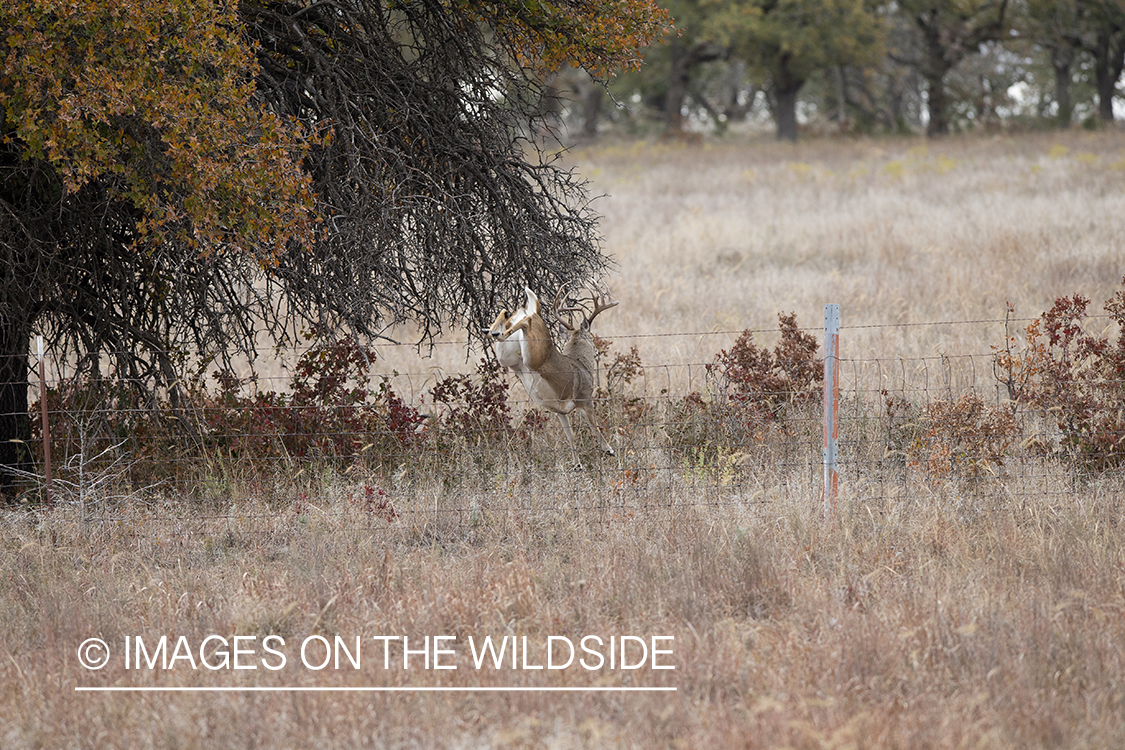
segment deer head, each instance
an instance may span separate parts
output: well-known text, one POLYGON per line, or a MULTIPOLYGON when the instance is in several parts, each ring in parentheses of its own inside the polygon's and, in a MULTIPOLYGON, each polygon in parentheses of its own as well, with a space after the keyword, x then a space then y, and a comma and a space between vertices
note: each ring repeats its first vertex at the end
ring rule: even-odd
POLYGON ((548 329, 540 314, 539 299, 531 289, 525 287, 527 301, 524 307, 516 309, 514 313, 508 313, 507 309, 502 309, 490 328, 486 332, 493 340, 500 364, 514 368, 518 361, 533 369, 539 366, 548 359, 554 346, 548 329))

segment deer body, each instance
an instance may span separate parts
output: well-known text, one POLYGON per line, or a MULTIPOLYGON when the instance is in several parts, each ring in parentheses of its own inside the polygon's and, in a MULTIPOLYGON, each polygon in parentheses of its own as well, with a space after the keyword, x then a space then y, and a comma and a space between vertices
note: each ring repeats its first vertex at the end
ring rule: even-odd
MULTIPOLYGON (((510 314, 503 309, 487 332, 493 339, 499 363, 514 370, 534 403, 557 415, 576 461, 580 465, 569 416, 575 410, 580 411, 603 450, 611 456, 614 452, 597 427, 593 415, 593 400, 596 366, 596 350, 587 326, 595 314, 616 304, 599 304, 594 313, 577 326, 564 322, 569 335, 562 351, 558 350, 540 313, 538 297, 526 288, 527 300, 526 306, 510 314)), ((560 312, 557 298, 555 309, 560 312)))

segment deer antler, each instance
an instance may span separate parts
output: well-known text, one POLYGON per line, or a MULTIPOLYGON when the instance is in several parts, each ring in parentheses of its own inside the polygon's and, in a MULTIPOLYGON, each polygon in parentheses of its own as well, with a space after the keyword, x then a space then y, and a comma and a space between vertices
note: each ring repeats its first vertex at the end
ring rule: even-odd
POLYGON ((594 286, 594 295, 590 298, 594 306, 593 312, 585 320, 587 326, 589 326, 597 315, 606 310, 618 305, 619 301, 613 299, 609 292, 601 286, 594 286))
POLYGON ((573 331, 577 330, 573 325, 573 319, 571 314, 574 312, 582 312, 585 317, 585 310, 580 306, 574 306, 560 307, 565 297, 565 293, 570 283, 566 281, 559 289, 553 304, 553 309, 556 319, 569 331, 573 331), (564 321, 563 312, 568 313, 564 321))
POLYGON ((561 306, 565 296, 565 292, 569 285, 569 281, 560 287, 553 306, 556 317, 569 331, 573 332, 583 328, 588 328, 596 316, 606 310, 618 305, 619 301, 613 300, 608 291, 601 287, 594 286, 592 295, 580 298, 572 304, 565 307, 561 306), (582 322, 578 327, 574 326, 572 315, 575 311, 582 315, 582 322), (563 313, 567 313, 566 319, 563 318, 563 313))

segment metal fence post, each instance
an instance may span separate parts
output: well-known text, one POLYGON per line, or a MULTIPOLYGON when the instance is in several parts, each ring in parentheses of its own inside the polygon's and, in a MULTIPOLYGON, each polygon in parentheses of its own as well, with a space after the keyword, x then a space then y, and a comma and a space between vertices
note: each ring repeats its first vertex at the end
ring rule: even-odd
POLYGON ((44 493, 44 502, 47 507, 53 507, 52 480, 51 449, 48 414, 47 397, 45 374, 44 349, 43 336, 37 336, 37 348, 42 429, 45 486, 44 493))
POLYGON ((838 454, 839 419, 839 340, 840 310, 838 304, 826 304, 824 315, 824 351, 823 418, 824 432, 823 465, 824 474, 822 504, 822 518, 827 519, 836 507, 838 481, 837 462, 838 454))

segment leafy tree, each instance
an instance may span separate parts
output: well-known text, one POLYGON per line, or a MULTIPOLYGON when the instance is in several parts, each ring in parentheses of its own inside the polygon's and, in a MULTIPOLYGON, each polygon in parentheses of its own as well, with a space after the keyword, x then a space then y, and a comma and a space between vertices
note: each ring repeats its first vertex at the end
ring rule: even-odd
MULTIPOLYGON (((842 74, 846 77, 843 98, 856 127, 862 130, 882 129, 888 132, 907 134, 915 131, 923 122, 924 97, 920 77, 915 69, 899 63, 888 54, 884 54, 875 64, 841 67, 842 74)), ((909 51, 914 54, 917 47, 917 36, 911 23, 899 13, 888 12, 885 8, 879 8, 879 13, 884 25, 884 50, 909 51)))
POLYGON ((946 75, 967 56, 975 53, 983 43, 1002 39, 1007 30, 1008 0, 901 0, 897 4, 899 11, 911 19, 920 36, 917 54, 900 50, 891 52, 896 60, 916 68, 926 81, 928 98, 927 107, 929 118, 926 133, 932 137, 946 134, 949 129, 949 115, 951 99, 946 87, 946 75))
POLYGON ((483 321, 496 303, 527 281, 546 286, 599 273, 607 263, 596 247, 595 222, 582 183, 550 160, 533 139, 542 75, 570 61, 598 74, 639 63, 638 49, 667 27, 667 15, 648 0, 424 0, 248 1, 242 4, 209 0, 10 0, 1 7, 0 102, 4 113, 0 169, 0 465, 26 465, 28 340, 33 330, 47 333, 55 352, 95 375, 103 358, 142 388, 165 386, 175 407, 182 366, 244 352, 252 356, 263 332, 279 342, 300 327, 378 336, 396 321, 416 320, 425 340, 454 322, 483 321))
POLYGON ((972 127, 997 127, 1003 117, 1010 115, 1020 107, 1021 102, 1008 94, 1018 84, 1030 84, 1034 81, 1031 58, 1022 52, 1023 45, 1019 39, 1004 45, 994 41, 981 44, 977 54, 967 57, 946 77, 945 88, 950 97, 948 116, 952 124, 966 124, 972 127))
POLYGON ((0 7, 0 26, 6 30, 0 70, 0 103, 4 114, 0 164, 0 465, 27 466, 27 346, 33 328, 81 353, 80 366, 94 367, 104 354, 116 360, 122 377, 176 382, 172 351, 188 341, 204 352, 236 335, 250 336, 228 312, 248 305, 255 276, 288 246, 311 247, 315 230, 309 179, 298 162, 318 140, 311 131, 253 104, 255 60, 241 36, 234 8, 173 0, 138 2, 15 0, 0 7))
POLYGON ((708 63, 724 59, 729 51, 714 41, 705 28, 706 15, 713 10, 714 3, 726 0, 665 0, 662 4, 673 18, 676 28, 675 33, 646 48, 644 52, 645 67, 635 72, 627 73, 615 81, 611 89, 615 96, 629 101, 637 94, 645 108, 659 115, 667 135, 676 135, 683 131, 685 124, 685 112, 699 95, 696 85, 700 69, 708 63))
POLYGON ((1083 32, 1079 38, 1079 44, 1094 57, 1095 81, 1099 102, 1099 118, 1105 122, 1114 122, 1113 100, 1116 94, 1116 88, 1125 67, 1125 0, 1078 0, 1082 21, 1083 32))
POLYGON ((797 138, 796 104, 799 91, 815 72, 835 66, 863 65, 877 62, 882 55, 885 34, 882 22, 872 7, 860 0, 737 0, 709 15, 708 27, 715 38, 732 46, 732 54, 744 59, 749 67, 767 80, 765 87, 772 108, 779 138, 793 140, 797 138))
POLYGON ((1125 0, 1027 0, 1026 7, 1020 17, 1019 26, 1025 34, 1048 51, 1056 80, 1054 99, 1058 106, 1057 119, 1061 128, 1069 125, 1072 113, 1071 85, 1074 66, 1081 55, 1088 54, 1093 61, 1093 83, 1098 99, 1098 117, 1108 123, 1114 120, 1113 101, 1118 83, 1125 68, 1125 0))
POLYGON ((1070 126, 1074 107, 1071 92, 1071 82, 1074 64, 1081 45, 1082 31, 1082 20, 1078 0, 1027 0, 1017 25, 1026 37, 1042 46, 1048 54, 1055 81, 1053 97, 1056 107, 1055 120, 1059 128, 1066 128, 1070 126))
POLYGON ((692 74, 702 64, 724 58, 728 52, 725 47, 717 43, 705 22, 707 5, 699 0, 673 0, 668 6, 681 32, 669 41, 667 47, 668 82, 664 100, 665 125, 669 134, 683 131, 683 105, 688 93, 692 74))

